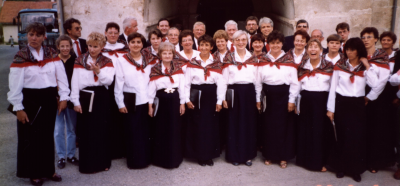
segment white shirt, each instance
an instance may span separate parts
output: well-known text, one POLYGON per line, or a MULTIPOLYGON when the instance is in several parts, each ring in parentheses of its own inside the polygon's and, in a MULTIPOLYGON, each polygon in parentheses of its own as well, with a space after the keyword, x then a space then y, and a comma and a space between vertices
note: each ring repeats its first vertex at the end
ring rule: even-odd
POLYGON ((125 38, 127 43, 128 43, 128 36, 124 33, 123 32, 124 38, 125 38))
MULTIPOLYGON (((226 87, 226 83, 224 79, 221 74, 213 71, 210 71, 210 76, 205 80, 204 70, 203 69, 195 68, 188 68, 186 69, 185 78, 185 89, 186 103, 191 101, 190 100, 190 89, 192 84, 196 85, 207 84, 216 84, 217 86, 217 102, 216 104, 222 105, 222 101, 225 100, 226 87)), ((214 57, 210 54, 208 59, 204 62, 200 57, 200 55, 196 56, 196 60, 202 61, 201 62, 201 66, 204 67, 214 62, 213 58, 214 57)))
POLYGON ((71 38, 72 43, 74 52, 75 52, 76 56, 78 56, 79 58, 77 46, 75 43, 75 41, 77 41, 80 49, 81 55, 82 53, 82 51, 80 43, 79 38, 76 40, 74 40, 71 38))
MULTIPOLYGON (((96 75, 98 78, 97 83, 94 79, 94 74, 92 70, 88 70, 84 68, 79 68, 74 67, 73 76, 72 75, 71 86, 71 102, 75 105, 73 106, 78 106, 80 105, 79 96, 79 91, 87 87, 94 86, 105 86, 108 90, 108 86, 113 82, 115 73, 115 67, 105 66, 100 69, 100 73, 96 75)), ((92 64, 93 60, 91 56, 89 55, 87 62, 88 64, 92 64)))
MULTIPOLYGON (((264 83, 270 85, 281 85, 285 84, 290 86, 289 91, 289 96, 288 101, 291 103, 295 103, 295 100, 299 92, 299 85, 297 72, 297 68, 292 67, 290 66, 280 65, 280 66, 279 70, 276 65, 270 66, 271 65, 266 65, 264 66, 259 66, 258 68, 257 79, 256 89, 258 90, 257 95, 257 102, 260 102, 260 96, 262 88, 262 84, 264 83)), ((271 60, 273 62, 282 57, 285 53, 286 52, 282 51, 278 58, 274 58, 268 51, 267 55, 271 60)))
POLYGON ((197 51, 198 49, 198 42, 197 38, 194 38, 196 49, 197 51))
MULTIPOLYGON (((171 88, 177 88, 178 90, 180 100, 180 104, 185 104, 185 79, 184 74, 176 74, 171 76, 173 78, 174 82, 175 83, 171 83, 170 79, 168 76, 162 77, 152 81, 150 81, 148 88, 149 104, 152 104, 156 95, 157 90, 171 88)), ((162 67, 162 72, 164 72, 166 68, 165 67, 163 63, 161 63, 162 67)))
POLYGON ((300 64, 305 53, 305 49, 303 49, 303 51, 298 57, 295 53, 295 51, 293 48, 293 50, 292 53, 293 51, 294 60, 297 65, 300 64))
MULTIPOLYGON (((252 34, 251 36, 247 31, 248 44, 250 47, 251 48, 250 44, 251 42, 251 38, 252 34)), ((257 34, 257 31, 256 31, 253 35, 257 34)))
POLYGON ((156 56, 158 56, 157 50, 156 52, 155 49, 152 47, 154 46, 151 46, 151 53, 156 56))
MULTIPOLYGON (((315 91, 319 92, 324 91, 328 92, 330 87, 331 76, 319 73, 315 73, 315 75, 310 77, 306 76, 300 80, 300 90, 315 91)), ((307 70, 313 71, 314 69, 311 63, 309 58, 306 63, 303 67, 305 69, 309 69, 307 70)), ((321 60, 316 67, 317 68, 319 68, 321 64, 321 60)))
MULTIPOLYGON (((13 106, 13 111, 17 111, 25 109, 22 103, 23 99, 22 89, 25 88, 38 89, 42 89, 50 87, 58 87, 58 93, 60 97, 60 101, 69 100, 69 93, 70 93, 68 81, 63 63, 60 59, 59 60, 47 63, 42 67, 36 65, 21 67, 15 67, 11 66, 9 76, 9 88, 10 90, 7 94, 7 99, 13 106)), ((34 48, 28 46, 34 58, 39 61, 43 61, 44 52, 42 46, 38 54, 34 48)))
MULTIPOLYGON (((331 86, 329 92, 329 96, 327 106, 327 110, 334 113, 335 111, 335 105, 336 93, 337 93, 343 96, 350 97, 361 97, 365 96, 365 87, 367 83, 370 87, 374 87, 378 78, 374 71, 374 67, 371 65, 370 69, 364 71, 364 77, 359 77, 361 76, 354 75, 354 83, 351 82, 350 79, 351 74, 348 73, 341 70, 334 70, 331 80, 331 86)), ((349 60, 345 61, 349 67, 349 70, 352 71, 360 65, 360 64, 354 67, 349 63, 349 60)))
POLYGON ((389 81, 392 86, 396 86, 400 85, 400 76, 396 73, 395 73, 389 78, 388 82, 389 81))
MULTIPOLYGON (((155 64, 148 64, 144 69, 144 74, 141 70, 137 70, 136 66, 130 62, 126 60, 123 56, 120 56, 117 61, 118 65, 116 65, 116 75, 114 93, 116 102, 119 108, 125 107, 124 101, 124 97, 123 92, 134 93, 136 94, 136 105, 140 105, 145 104, 149 102, 149 100, 147 92, 150 79, 149 75, 150 75, 151 69, 155 64)), ((139 65, 143 65, 142 58, 138 61, 136 61, 139 65)))
MULTIPOLYGON (((229 40, 227 42, 227 50, 229 50, 230 52, 231 48, 233 42, 229 40)), ((233 44, 233 46, 235 52, 236 48, 233 44)))
MULTIPOLYGON (((192 50, 193 52, 191 58, 191 59, 188 58, 185 53, 183 49, 182 51, 179 52, 180 55, 186 59, 189 60, 193 59, 194 58, 200 54, 200 52, 196 50, 192 50)), ((185 65, 181 67, 183 72, 184 72, 185 75, 186 71, 187 65, 185 65)))
POLYGON ((175 45, 174 45, 176 53, 177 52, 181 51, 180 50, 179 43, 175 45))
POLYGON ((371 87, 371 91, 365 96, 370 100, 376 100, 378 97, 382 92, 383 91, 390 76, 390 70, 385 68, 379 67, 372 63, 370 63, 374 70, 372 70, 376 73, 377 77, 376 85, 375 87, 369 86, 371 87))
MULTIPOLYGON (((102 52, 102 54, 106 57, 110 58, 112 60, 115 70, 117 67, 115 66, 119 64, 117 64, 118 58, 121 57, 125 54, 123 53, 119 53, 119 52, 116 54, 111 55, 107 52, 102 52), (118 57, 117 58, 117 55, 120 56, 118 57)), ((124 48, 125 46, 124 44, 120 43, 110 44, 112 43, 107 42, 104 48, 106 49, 115 50, 124 48)))
POLYGON ((228 52, 226 50, 225 53, 221 54, 223 53, 219 53, 220 55, 219 56, 222 63, 223 61, 223 60, 228 52))
POLYGON ((328 52, 325 56, 325 59, 328 61, 332 62, 333 66, 334 65, 336 64, 339 59, 340 61, 340 54, 339 53, 336 55, 337 56, 332 59, 328 56, 328 52))

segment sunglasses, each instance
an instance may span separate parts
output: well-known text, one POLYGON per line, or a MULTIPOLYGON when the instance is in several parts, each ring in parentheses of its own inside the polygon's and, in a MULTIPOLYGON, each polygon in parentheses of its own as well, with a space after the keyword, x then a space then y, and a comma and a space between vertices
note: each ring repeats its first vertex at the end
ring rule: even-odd
POLYGON ((76 32, 77 31, 82 30, 82 27, 75 27, 76 32))
POLYGON ((303 25, 298 25, 297 28, 307 28, 309 26, 303 25))

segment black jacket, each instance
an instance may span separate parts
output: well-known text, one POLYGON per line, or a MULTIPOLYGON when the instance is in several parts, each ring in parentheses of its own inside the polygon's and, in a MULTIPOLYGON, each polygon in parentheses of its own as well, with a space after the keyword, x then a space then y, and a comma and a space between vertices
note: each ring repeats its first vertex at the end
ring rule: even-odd
POLYGON ((294 35, 289 36, 285 37, 284 43, 282 49, 286 52, 293 48, 294 48, 294 35))

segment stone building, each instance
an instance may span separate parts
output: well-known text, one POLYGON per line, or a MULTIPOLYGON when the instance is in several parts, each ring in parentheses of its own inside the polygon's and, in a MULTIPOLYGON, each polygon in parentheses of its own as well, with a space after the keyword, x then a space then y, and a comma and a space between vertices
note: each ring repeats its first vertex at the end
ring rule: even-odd
POLYGON ((206 25, 207 34, 212 35, 218 29, 224 29, 224 23, 228 20, 233 19, 239 23, 239 29, 244 29, 244 21, 249 15, 254 15, 260 18, 266 16, 271 18, 274 22, 274 29, 280 30, 286 35, 292 35, 295 27, 295 22, 300 19, 306 19, 310 24, 310 30, 317 28, 321 29, 324 33, 325 38, 329 35, 335 32, 336 25, 341 22, 346 22, 350 24, 350 31, 351 37, 359 36, 360 31, 365 27, 372 26, 376 27, 381 32, 391 30, 392 14, 394 10, 396 11, 395 22, 393 29, 398 36, 400 36, 400 3, 395 0, 337 0, 333 1, 321 0, 205 0, 87 0, 83 1, 71 0, 57 0, 63 4, 63 10, 64 20, 71 17, 77 18, 81 21, 83 26, 82 35, 84 38, 92 31, 104 31, 106 23, 112 21, 116 22, 122 26, 123 19, 128 16, 133 16, 138 19, 139 27, 139 32, 145 34, 156 26, 158 19, 163 18, 167 18, 171 20, 173 24, 182 24, 184 28, 191 29, 194 22, 199 21, 203 21, 206 25), (394 9, 394 3, 397 3, 394 9))

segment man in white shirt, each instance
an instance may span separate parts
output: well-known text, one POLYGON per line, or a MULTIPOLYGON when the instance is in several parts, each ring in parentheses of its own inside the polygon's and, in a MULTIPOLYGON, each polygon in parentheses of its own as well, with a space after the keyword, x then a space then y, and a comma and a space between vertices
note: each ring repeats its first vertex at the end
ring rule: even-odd
POLYGON ((65 33, 71 38, 72 42, 73 50, 71 50, 71 54, 75 55, 77 57, 87 52, 87 48, 86 41, 85 39, 78 38, 81 37, 81 29, 82 31, 81 22, 78 20, 73 18, 69 18, 71 19, 66 20, 63 25, 64 27, 65 33))
POLYGON ((123 30, 124 32, 120 35, 118 39, 124 41, 126 44, 128 40, 128 35, 134 33, 136 33, 138 30, 138 26, 137 19, 134 17, 128 17, 124 19, 123 24, 123 30))
POLYGON ((348 23, 344 22, 337 24, 336 30, 337 34, 341 36, 342 40, 342 43, 340 51, 343 52, 343 51, 345 44, 349 38, 350 32, 350 28, 348 23))
POLYGON ((175 49, 175 51, 179 52, 181 50, 179 44, 179 30, 175 27, 173 27, 168 30, 167 38, 168 36, 168 41, 174 45, 175 49))
POLYGON ((194 50, 198 50, 198 38, 199 38, 204 35, 206 31, 206 27, 204 23, 202 22, 196 22, 193 27, 193 29, 195 44, 194 42, 195 48, 193 47, 194 50))
POLYGON ((228 40, 227 45, 228 51, 229 49, 232 53, 235 49, 235 47, 233 45, 233 38, 234 32, 235 34, 237 30, 238 32, 238 25, 235 21, 231 20, 230 20, 225 23, 225 30, 228 34, 229 39, 228 40))

